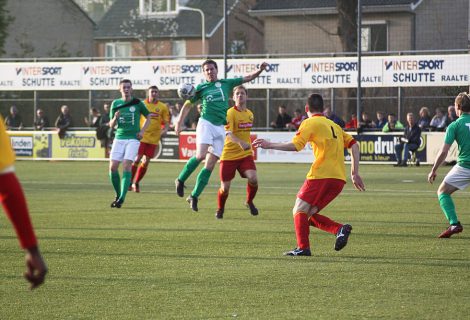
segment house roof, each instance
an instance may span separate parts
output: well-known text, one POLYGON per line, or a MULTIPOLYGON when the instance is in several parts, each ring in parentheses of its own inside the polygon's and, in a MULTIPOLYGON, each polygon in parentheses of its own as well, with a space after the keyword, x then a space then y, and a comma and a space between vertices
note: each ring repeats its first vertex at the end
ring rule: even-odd
MULTIPOLYGON (((270 15, 281 15, 304 14, 331 14, 336 13, 336 0, 291 0, 287 1, 283 0, 259 0, 255 6, 250 10, 250 14, 255 16, 270 15)), ((424 0, 362 0, 362 6, 364 11, 375 12, 406 11, 412 11, 424 0)))
MULTIPOLYGON (((201 38, 201 13, 194 11, 182 10, 175 16, 144 17, 139 15, 139 0, 116 0, 101 20, 95 33, 95 39, 134 39, 139 35, 145 34, 145 38, 186 38, 190 37, 201 38)), ((223 2, 218 0, 189 0, 185 7, 195 8, 203 11, 205 18, 205 32, 207 37, 210 37, 221 24, 223 20, 223 2)), ((228 0, 227 5, 229 9, 236 5, 239 0, 228 0)))

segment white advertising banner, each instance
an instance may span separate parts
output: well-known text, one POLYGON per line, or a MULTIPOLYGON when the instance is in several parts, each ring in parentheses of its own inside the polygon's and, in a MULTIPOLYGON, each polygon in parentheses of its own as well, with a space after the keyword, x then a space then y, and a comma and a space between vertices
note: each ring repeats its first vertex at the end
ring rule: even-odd
MULTIPOLYGON (((263 149, 259 148, 256 150, 258 162, 264 162, 299 163, 306 163, 313 162, 314 158, 312 150, 310 144, 307 144, 304 149, 298 152, 293 152, 281 151, 269 149, 263 149)), ((274 142, 290 142, 294 136, 296 132, 257 132, 257 138, 268 140, 274 142)))
MULTIPOLYGON (((0 90, 116 90, 119 81, 125 78, 133 80, 134 89, 145 89, 151 85, 156 85, 162 90, 173 90, 183 83, 199 84, 204 81, 201 64, 202 60, 154 60, 150 61, 76 62, 0 63, 0 90)), ((268 63, 267 69, 256 79, 247 84, 248 88, 260 89, 293 88, 298 89, 333 88, 351 88, 357 86, 358 66, 357 57, 333 57, 329 58, 257 59, 236 59, 228 60, 228 77, 241 77, 255 72, 263 60, 268 63)), ((468 86, 470 82, 470 54, 452 55, 401 56, 362 57, 361 83, 362 87, 400 87, 423 86, 468 86)), ((218 59, 219 78, 223 78, 223 60, 218 59)))

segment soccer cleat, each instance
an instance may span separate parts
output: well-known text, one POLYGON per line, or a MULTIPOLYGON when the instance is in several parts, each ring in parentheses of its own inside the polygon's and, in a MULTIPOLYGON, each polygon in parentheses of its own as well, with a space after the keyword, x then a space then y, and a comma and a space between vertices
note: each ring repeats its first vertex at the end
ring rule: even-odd
POLYGON ((184 182, 178 179, 175 180, 176 192, 179 197, 183 197, 184 195, 184 191, 185 185, 184 187, 184 182))
POLYGON ((283 253, 284 256, 311 256, 311 252, 310 249, 305 249, 295 248, 295 249, 283 253))
POLYGON ((111 203, 111 207, 114 208, 114 207, 117 208, 121 208, 123 201, 118 198, 116 198, 116 200, 111 203))
POLYGON ((218 219, 223 219, 224 209, 218 209, 216 212, 215 217, 218 219))
POLYGON ((459 221, 457 224, 450 225, 447 229, 438 236, 438 238, 449 238, 454 234, 455 234, 459 233, 463 231, 463 226, 462 226, 459 221))
POLYGON ((348 224, 344 224, 337 233, 336 236, 336 240, 334 248, 337 252, 344 248, 347 244, 349 236, 352 230, 352 226, 348 224))
POLYGON ((250 209, 250 211, 251 215, 256 216, 260 213, 259 212, 258 210, 253 203, 254 202, 251 202, 247 203, 249 202, 245 203, 245 206, 250 209))
POLYGON ((198 198, 191 195, 189 196, 188 196, 186 200, 190 205, 190 207, 193 211, 197 212, 198 210, 198 198))
POLYGON ((140 188, 138 183, 134 183, 133 185, 132 183, 132 191, 136 192, 137 193, 138 193, 140 192, 140 188))

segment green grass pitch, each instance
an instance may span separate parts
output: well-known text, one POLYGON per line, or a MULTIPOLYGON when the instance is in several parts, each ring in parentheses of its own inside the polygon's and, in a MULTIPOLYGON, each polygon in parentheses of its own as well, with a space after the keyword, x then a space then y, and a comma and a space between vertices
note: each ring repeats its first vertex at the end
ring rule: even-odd
MULTIPOLYGON (((215 220, 218 174, 214 174, 200 200, 198 213, 193 213, 186 202, 174 194, 174 180, 183 163, 153 163, 142 183, 140 194, 129 193, 122 209, 111 209, 110 204, 114 197, 106 162, 39 162, 17 161, 16 169, 25 191, 38 238, 50 271, 44 285, 31 293, 21 275, 24 268, 23 256, 12 228, 5 215, 0 214, 0 319, 306 319, 467 319, 470 313, 470 191, 459 191, 453 196, 464 231, 450 239, 438 239, 437 235, 448 226, 438 204, 436 190, 449 167, 440 168, 438 181, 432 186, 426 180, 430 166, 394 168, 390 165, 363 165, 360 170, 368 191, 362 193, 355 191, 349 181, 341 195, 322 212, 326 215, 343 223, 351 223, 354 229, 347 247, 340 252, 333 251, 334 236, 311 228, 312 257, 283 257, 282 252, 296 247, 291 212, 296 193, 309 168, 308 164, 258 164, 259 190, 255 202, 260 210, 260 216, 252 217, 243 205, 246 180, 234 179, 223 221, 215 220)), ((186 194, 194 184, 195 173, 187 183, 186 194)))

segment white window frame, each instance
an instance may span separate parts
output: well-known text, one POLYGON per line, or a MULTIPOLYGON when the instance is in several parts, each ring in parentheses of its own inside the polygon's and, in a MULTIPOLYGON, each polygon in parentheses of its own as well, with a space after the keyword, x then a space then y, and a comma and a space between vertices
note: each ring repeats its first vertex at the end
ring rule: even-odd
POLYGON ((132 53, 132 46, 131 42, 108 42, 106 43, 105 44, 105 55, 106 59, 111 60, 127 59, 127 58, 131 57, 132 53), (128 54, 126 55, 118 55, 117 52, 118 54, 120 48, 119 47, 125 48, 128 52, 128 54))
POLYGON ((172 15, 176 16, 178 13, 178 0, 139 0, 139 11, 140 15, 145 16, 168 16, 168 15, 172 16, 172 15), (152 10, 152 6, 150 5, 155 1, 166 1, 166 5, 167 9, 166 11, 156 11, 152 10), (171 10, 172 7, 174 7, 174 10, 171 10), (147 10, 145 9, 148 8, 147 10))
POLYGON ((374 25, 385 25, 386 29, 386 50, 388 50, 389 46, 389 28, 388 24, 386 20, 364 20, 366 21, 362 21, 361 30, 361 51, 366 52, 372 51, 371 50, 371 26, 374 25))

